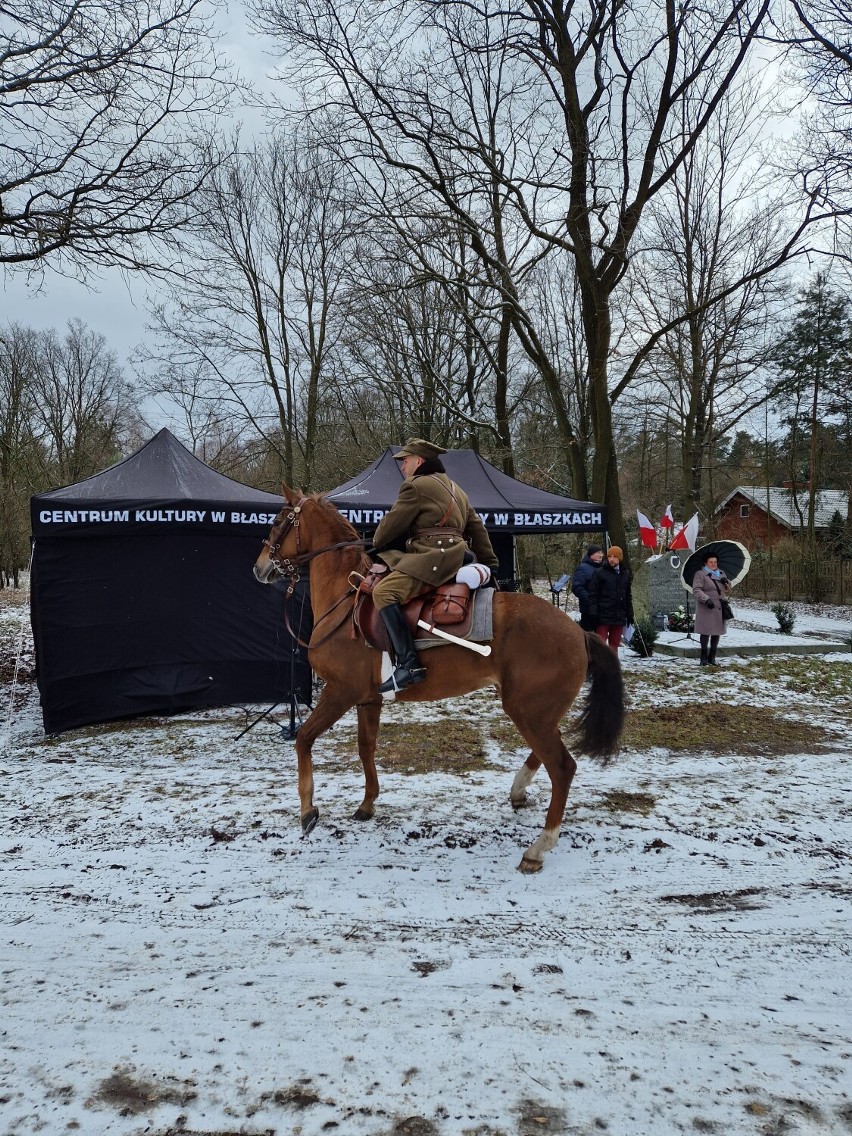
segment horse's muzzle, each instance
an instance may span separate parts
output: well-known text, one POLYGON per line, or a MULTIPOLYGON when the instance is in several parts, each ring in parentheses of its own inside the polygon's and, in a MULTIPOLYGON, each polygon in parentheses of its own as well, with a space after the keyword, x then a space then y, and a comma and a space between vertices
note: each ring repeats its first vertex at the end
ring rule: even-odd
POLYGON ((272 578, 275 574, 275 567, 270 560, 265 565, 255 564, 253 568, 253 573, 257 581, 264 584, 270 583, 272 578))

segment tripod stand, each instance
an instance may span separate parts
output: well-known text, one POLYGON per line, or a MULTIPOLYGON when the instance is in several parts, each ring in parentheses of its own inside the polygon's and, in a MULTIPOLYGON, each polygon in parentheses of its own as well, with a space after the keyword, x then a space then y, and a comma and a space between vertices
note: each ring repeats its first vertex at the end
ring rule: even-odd
POLYGON ((671 646, 684 640, 692 642, 696 641, 690 629, 691 625, 690 614, 690 591, 687 590, 686 595, 685 611, 686 617, 686 634, 677 639, 672 641, 671 646))
POLYGON ((295 670, 295 661, 299 651, 298 647, 294 644, 291 653, 290 705, 290 713, 289 726, 280 726, 282 740, 295 740, 299 727, 296 723, 297 709, 297 700, 295 670))

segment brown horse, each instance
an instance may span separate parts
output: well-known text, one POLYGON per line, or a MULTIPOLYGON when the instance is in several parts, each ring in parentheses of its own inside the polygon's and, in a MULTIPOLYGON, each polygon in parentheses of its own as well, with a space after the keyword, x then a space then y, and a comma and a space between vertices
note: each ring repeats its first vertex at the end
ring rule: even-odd
MULTIPOLYGON (((623 681, 619 662, 613 651, 547 601, 530 595, 499 592, 494 594, 492 652, 487 658, 454 644, 430 649, 422 654, 427 680, 396 695, 403 702, 441 699, 496 685, 503 708, 533 750, 513 780, 509 800, 516 809, 525 804, 527 787, 542 763, 551 779, 551 797, 543 831, 523 855, 519 869, 530 873, 542 869, 544 853, 555 847, 576 765, 560 737, 560 721, 575 699, 587 676, 592 680, 578 724, 580 751, 603 760, 615 752, 624 717, 623 681)), ((322 495, 302 496, 283 486, 286 502, 253 569, 260 583, 270 583, 283 573, 294 582, 302 568, 309 565, 314 628, 310 646, 310 666, 326 682, 316 705, 296 736, 302 831, 310 833, 320 816, 313 802, 312 743, 355 705, 357 709, 359 754, 365 773, 365 795, 353 818, 372 819, 379 787, 374 757, 381 710, 381 654, 353 634, 351 572, 365 572, 370 563, 355 530, 322 495)))

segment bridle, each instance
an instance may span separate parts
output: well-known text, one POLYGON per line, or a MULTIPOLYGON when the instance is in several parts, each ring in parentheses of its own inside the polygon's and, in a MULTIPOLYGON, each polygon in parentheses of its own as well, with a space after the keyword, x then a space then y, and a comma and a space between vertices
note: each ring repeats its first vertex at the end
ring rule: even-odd
POLYGON ((306 562, 305 555, 301 550, 300 527, 300 513, 306 499, 303 495, 291 509, 288 515, 284 519, 281 530, 275 543, 271 542, 268 538, 263 540, 262 544, 267 549, 270 562, 277 575, 288 577, 288 598, 292 593, 300 578, 299 569, 300 565, 306 562), (281 560, 277 554, 284 539, 292 529, 295 533, 296 547, 296 553, 294 557, 281 560))
MULTIPOLYGON (((261 543, 267 549, 269 560, 276 574, 287 577, 288 581, 285 598, 285 625, 288 631, 300 645, 314 649, 324 643, 333 635, 348 616, 348 611, 344 611, 343 616, 321 640, 309 644, 302 641, 291 627, 289 617, 289 602, 301 577, 300 570, 303 566, 324 553, 358 545, 368 546, 373 542, 362 538, 339 541, 323 547, 303 552, 301 546, 300 515, 307 498, 303 496, 290 508, 274 543, 268 538, 261 543), (295 534, 296 551, 292 557, 279 558, 278 553, 281 545, 292 530, 295 534)), ((315 628, 335 610, 356 592, 356 587, 350 586, 345 593, 314 621, 315 628)))

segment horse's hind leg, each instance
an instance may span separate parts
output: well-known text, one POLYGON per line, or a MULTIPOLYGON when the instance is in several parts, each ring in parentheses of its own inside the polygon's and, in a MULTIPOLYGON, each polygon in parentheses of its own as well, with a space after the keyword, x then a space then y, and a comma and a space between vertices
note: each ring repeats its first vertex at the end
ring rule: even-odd
POLYGON ((513 781, 510 792, 510 801, 513 809, 517 810, 523 807, 527 802, 527 789, 542 763, 533 752, 528 757, 517 773, 513 781))
POLYGON ((534 742, 530 739, 546 768, 551 780, 551 797, 547 812, 543 831, 524 853, 518 869, 525 872, 538 872, 542 867, 545 852, 552 850, 556 845, 564 815, 568 795, 577 767, 576 762, 563 744, 558 727, 554 727, 547 738, 541 738, 534 742))
POLYGON ((354 819, 361 821, 371 819, 374 814, 374 804, 379 792, 379 786, 375 762, 376 743, 382 706, 382 700, 374 702, 359 704, 357 708, 358 724, 358 743, 359 755, 363 766, 365 779, 365 793, 363 801, 354 814, 354 819))
POLYGON ((328 682, 322 692, 314 709, 297 733, 295 746, 298 764, 298 787, 301 809, 301 823, 304 834, 311 832, 318 821, 319 813, 313 803, 314 784, 312 758, 312 746, 314 741, 337 721, 354 705, 355 700, 348 690, 335 689, 332 683, 328 682))
POLYGON ((551 781, 551 797, 542 833, 524 853, 518 869, 525 872, 536 872, 542 868, 545 853, 556 846, 569 791, 577 767, 576 763, 564 745, 559 730, 559 716, 552 706, 544 706, 528 691, 507 697, 504 690, 503 707, 534 751, 514 779, 513 794, 520 778, 522 792, 540 763, 545 766, 551 781))

